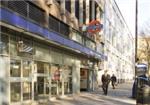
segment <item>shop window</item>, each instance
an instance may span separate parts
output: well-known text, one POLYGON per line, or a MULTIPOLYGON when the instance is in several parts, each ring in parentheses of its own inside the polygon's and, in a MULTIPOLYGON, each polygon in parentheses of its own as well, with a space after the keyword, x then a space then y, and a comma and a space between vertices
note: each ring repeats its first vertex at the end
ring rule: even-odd
POLYGON ((59 65, 55 64, 51 65, 51 80, 52 78, 51 87, 51 95, 53 96, 57 95, 58 83, 57 81, 61 78, 60 77, 59 65))
POLYGON ((39 73, 48 74, 49 72, 49 64, 42 62, 37 62, 37 72, 39 73))
POLYGON ((10 63, 10 76, 13 77, 21 77, 21 62, 18 60, 11 60, 10 63))
POLYGON ((32 64, 31 63, 33 62, 29 61, 23 61, 23 77, 29 77, 29 76, 31 73, 32 68, 31 70, 32 67, 32 64))
POLYGON ((68 66, 64 66, 63 70, 64 74, 63 72, 64 76, 63 77, 64 79, 64 90, 65 94, 69 94, 72 93, 72 67, 68 66))
POLYGON ((19 82, 12 82, 14 83, 10 83, 11 99, 11 102, 19 102, 21 99, 21 83, 19 82))
POLYGON ((9 40, 7 35, 1 34, 0 37, 0 54, 4 55, 8 55, 9 52, 8 51, 9 47, 8 46, 9 40))
POLYGON ((24 82, 23 85, 23 100, 27 100, 31 99, 31 83, 29 82, 24 82))

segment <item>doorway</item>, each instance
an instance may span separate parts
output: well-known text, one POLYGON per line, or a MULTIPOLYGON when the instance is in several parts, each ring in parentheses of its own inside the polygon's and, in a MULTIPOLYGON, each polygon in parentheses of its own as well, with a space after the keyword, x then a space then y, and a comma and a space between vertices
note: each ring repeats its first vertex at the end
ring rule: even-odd
POLYGON ((87 91, 88 89, 88 69, 84 68, 81 68, 80 71, 80 90, 83 91, 87 91))
POLYGON ((49 63, 42 62, 38 61, 37 63, 36 61, 37 70, 37 74, 36 81, 34 83, 34 94, 35 100, 44 99, 48 99, 49 93, 49 86, 50 82, 49 77, 49 63))

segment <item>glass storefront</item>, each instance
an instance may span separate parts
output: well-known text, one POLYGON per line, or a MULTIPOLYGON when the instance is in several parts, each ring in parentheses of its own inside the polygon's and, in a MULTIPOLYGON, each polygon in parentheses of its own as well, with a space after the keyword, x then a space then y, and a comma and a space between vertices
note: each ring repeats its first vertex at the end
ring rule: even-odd
POLYGON ((32 69, 32 62, 27 60, 23 60, 22 62, 23 66, 23 77, 29 77, 31 73, 32 69))
POLYGON ((51 93, 52 97, 54 96, 66 94, 71 94, 72 92, 72 67, 70 66, 64 66, 56 64, 52 64, 51 67, 51 79, 52 77, 51 82, 51 93))
POLYGON ((19 60, 13 60, 13 58, 10 62, 10 76, 13 77, 21 77, 21 61, 19 60))
POLYGON ((11 102, 20 102, 21 100, 21 82, 13 82, 11 83, 10 83, 11 97, 11 102))
POLYGON ((1 33, 0 34, 1 34, 0 37, 0 54, 4 55, 8 55, 9 51, 9 45, 8 47, 9 41, 9 40, 8 36, 1 33))
POLYGON ((32 87, 30 77, 29 73, 30 74, 32 70, 32 61, 26 60, 21 60, 11 59, 10 62, 10 74, 11 80, 10 84, 11 102, 20 102, 26 100, 31 100, 31 98, 32 90, 31 92, 32 87))
POLYGON ((54 49, 50 50, 48 46, 32 40, 29 40, 29 38, 24 38, 24 36, 19 35, 15 33, 12 33, 9 35, 2 34, 0 41, 1 42, 0 51, 1 54, 10 54, 10 67, 9 72, 10 80, 9 78, 10 84, 9 82, 10 88, 10 103, 21 102, 28 101, 32 101, 32 99, 36 100, 41 99, 47 99, 50 97, 55 97, 60 96, 66 94, 71 94, 72 92, 72 66, 71 62, 72 62, 67 55, 67 54, 55 51, 54 49), (63 64, 62 62, 67 59, 68 58, 67 62, 69 62, 70 63, 63 64), (9 48, 11 49, 9 53, 9 48), (22 44, 23 41, 23 46, 22 44))
POLYGON ((50 70, 49 63, 42 62, 40 61, 36 61, 35 63, 37 66, 37 77, 35 78, 37 78, 34 84, 34 95, 35 99, 41 99, 48 98, 49 92, 49 83, 50 85, 49 71, 50 71, 49 68, 50 70))
POLYGON ((64 78, 64 90, 65 94, 71 94, 72 92, 72 67, 68 66, 64 66, 64 75, 65 73, 64 78))
POLYGON ((32 90, 31 86, 31 82, 23 82, 23 100, 27 100, 31 99, 31 88, 32 90))
POLYGON ((61 81, 60 74, 61 76, 60 71, 60 66, 57 64, 52 64, 51 67, 51 96, 53 97, 61 93, 61 82, 60 79, 61 81))

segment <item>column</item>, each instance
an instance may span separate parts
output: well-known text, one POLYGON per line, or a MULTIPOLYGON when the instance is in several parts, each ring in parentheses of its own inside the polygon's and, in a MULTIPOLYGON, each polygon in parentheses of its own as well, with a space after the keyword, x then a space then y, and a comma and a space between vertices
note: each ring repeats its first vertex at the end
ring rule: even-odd
POLYGON ((73 64, 72 77, 72 82, 73 90, 73 94, 80 93, 80 61, 76 59, 75 62, 74 66, 73 64))
POLYGON ((83 0, 79 0, 79 25, 82 26, 83 24, 83 0))
POLYGON ((89 0, 86 0, 86 24, 90 23, 89 22, 89 0))
POLYGON ((75 0, 71 0, 71 18, 74 19, 75 15, 75 0))
POLYGON ((92 0, 91 3, 93 3, 89 5, 92 5, 92 8, 89 9, 92 9, 92 14, 91 12, 92 18, 92 20, 95 20, 95 0, 92 0))
POLYGON ((65 0, 61 0, 60 3, 61 1, 60 5, 61 9, 61 17, 64 22, 66 22, 65 9, 65 0))

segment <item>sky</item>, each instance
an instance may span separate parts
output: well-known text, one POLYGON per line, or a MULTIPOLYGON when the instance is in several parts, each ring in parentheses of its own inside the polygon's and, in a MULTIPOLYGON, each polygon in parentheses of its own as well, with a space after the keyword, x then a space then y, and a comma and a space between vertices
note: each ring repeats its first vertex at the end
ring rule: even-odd
MULTIPOLYGON (((135 1, 137 0, 115 0, 119 7, 126 22, 128 26, 131 31, 131 32, 133 35, 134 37, 135 33, 135 1)), ((150 0, 138 0, 138 31, 140 31, 143 27, 143 26, 147 21, 148 23, 148 19, 150 22, 150 0)))

